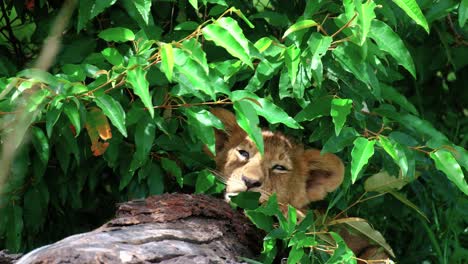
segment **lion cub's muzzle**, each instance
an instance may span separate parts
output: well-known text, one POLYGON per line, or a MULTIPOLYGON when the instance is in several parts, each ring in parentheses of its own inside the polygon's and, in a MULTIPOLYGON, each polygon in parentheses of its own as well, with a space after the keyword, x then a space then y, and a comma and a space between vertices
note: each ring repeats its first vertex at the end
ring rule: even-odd
POLYGON ((227 183, 226 193, 225 195, 225 199, 228 203, 232 197, 237 195, 241 192, 250 191, 256 192, 254 191, 259 191, 259 190, 263 183, 262 182, 259 178, 255 177, 249 177, 243 174, 239 177, 234 177, 230 179, 227 183))

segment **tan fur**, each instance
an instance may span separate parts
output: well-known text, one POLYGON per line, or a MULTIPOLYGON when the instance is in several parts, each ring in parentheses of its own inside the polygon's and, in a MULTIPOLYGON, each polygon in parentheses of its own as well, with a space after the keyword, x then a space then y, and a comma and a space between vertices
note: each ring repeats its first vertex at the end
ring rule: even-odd
POLYGON ((226 132, 222 131, 216 131, 216 149, 217 153, 215 157, 217 168, 226 181, 226 192, 228 196, 244 191, 259 191, 261 195, 261 201, 265 201, 269 194, 276 193, 279 202, 292 205, 297 208, 303 208, 311 202, 321 200, 330 192, 335 190, 342 183, 344 172, 343 162, 337 156, 328 153, 321 155, 319 150, 313 149, 304 150, 303 146, 295 143, 290 139, 278 132, 262 131, 264 142, 264 157, 259 153, 254 143, 237 124, 235 117, 232 113, 224 109, 216 108, 211 111, 224 123, 226 132), (247 160, 238 151, 246 151, 250 156, 247 160), (276 164, 285 167, 285 171, 273 169, 276 164), (257 186, 248 188, 246 181, 255 182, 257 186))
MULTIPOLYGON (((283 134, 266 130, 262 131, 264 143, 264 156, 259 153, 254 143, 237 124, 234 114, 227 110, 219 108, 215 108, 210 111, 221 120, 225 127, 225 131, 216 130, 216 156, 214 156, 219 174, 226 183, 226 199, 229 200, 229 196, 245 191, 256 191, 261 193, 260 201, 265 202, 271 194, 276 193, 279 203, 285 205, 289 204, 301 210, 311 202, 324 199, 327 194, 333 191, 342 183, 344 174, 344 166, 340 158, 333 154, 328 153, 323 155, 316 149, 304 149, 301 144, 297 144, 283 134), (283 166, 287 170, 280 170, 274 169, 275 165, 283 166), (249 154, 249 158, 245 158, 239 151, 244 151, 249 154)), ((389 257, 377 247, 369 244, 368 240, 360 236, 351 235, 345 229, 341 234, 351 249, 363 259, 385 259, 389 257)), ((386 262, 373 262, 377 263, 388 263, 386 262)))

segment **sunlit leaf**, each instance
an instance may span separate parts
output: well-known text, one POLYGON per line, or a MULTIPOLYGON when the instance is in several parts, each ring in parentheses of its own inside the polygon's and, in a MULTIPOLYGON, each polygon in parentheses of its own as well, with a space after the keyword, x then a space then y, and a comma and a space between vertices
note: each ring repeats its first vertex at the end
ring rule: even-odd
POLYGON ((108 48, 104 49, 101 53, 105 58, 107 61, 113 65, 118 66, 123 64, 124 60, 123 56, 121 55, 117 49, 108 47, 110 48, 108 48))
POLYGON ((174 61, 173 49, 171 44, 163 44, 161 47, 161 69, 165 74, 168 80, 171 82, 173 73, 174 61))
POLYGON ((311 53, 313 54, 311 63, 312 74, 319 87, 323 80, 323 67, 321 59, 327 52, 333 40, 332 37, 324 36, 321 34, 313 32, 307 42, 311 53))
POLYGON ((297 73, 300 60, 300 49, 299 49, 294 45, 289 46, 285 51, 285 63, 288 70, 290 81, 291 79, 291 84, 294 85, 296 80, 297 73))
POLYGON ((134 33, 130 30, 126 28, 121 27, 117 27, 113 28, 105 29, 98 34, 98 36, 106 41, 111 42, 109 41, 120 42, 132 41, 136 38, 135 37, 134 33))
POLYGON ((377 6, 374 1, 367 1, 363 3, 364 2, 358 1, 354 1, 356 10, 358 14, 357 19, 357 23, 359 26, 359 41, 360 45, 363 45, 366 40, 368 34, 370 29, 372 20, 375 18, 375 14, 374 10, 377 6))
POLYGON ((99 139, 106 140, 112 138, 111 129, 106 116, 104 114, 101 109, 95 107, 91 107, 87 113, 87 119, 85 125, 87 131, 91 141, 91 150, 94 156, 99 156, 104 154, 106 150, 109 145, 109 142, 103 142, 99 139))
POLYGON ((468 0, 461 0, 458 10, 458 20, 460 28, 463 28, 468 18, 468 0))
POLYGON ((376 20, 374 20, 371 25, 371 29, 369 35, 377 44, 379 48, 387 52, 401 65, 411 73, 414 78, 416 78, 416 71, 411 55, 405 46, 401 39, 388 25, 383 22, 376 20))
POLYGON ((351 165, 351 175, 353 184, 357 179, 359 174, 364 166, 368 163, 369 159, 373 156, 374 152, 374 147, 375 141, 373 140, 369 141, 368 139, 362 137, 358 137, 354 142, 354 146, 351 153, 352 160, 351 165))
MULTIPOLYGON (((79 110, 79 106, 74 102, 70 101, 66 103, 65 102, 64 111, 65 113, 68 117, 74 128, 76 132, 75 136, 78 136, 80 133, 82 125, 81 124, 81 119, 79 110)), ((78 102, 79 104, 79 101, 75 101, 78 102)))
POLYGON ((394 3, 398 5, 399 7, 405 11, 407 15, 413 19, 416 23, 422 27, 429 33, 429 27, 425 18, 421 10, 418 5, 417 1, 415 0, 394 0, 394 3))
POLYGON ((329 258, 327 262, 324 263, 329 264, 339 264, 337 263, 346 264, 356 264, 357 262, 353 252, 348 248, 345 242, 338 234, 333 232, 329 232, 335 241, 337 245, 337 247, 334 251, 332 256, 329 258))
POLYGON ((407 158, 403 149, 402 150, 403 146, 395 142, 390 138, 385 137, 381 136, 378 141, 379 145, 386 151, 399 166, 401 170, 402 176, 406 176, 408 172, 408 163, 407 158))
POLYGON ((434 160, 436 168, 442 171, 448 178, 451 181, 466 195, 468 195, 468 185, 465 179, 464 174, 460 166, 452 154, 452 153, 444 149, 440 149, 430 153, 430 157, 434 160))
POLYGON ((235 108, 237 122, 241 128, 245 131, 254 142, 258 149, 263 156, 264 150, 264 146, 262 132, 258 125, 259 125, 259 119, 254 107, 248 102, 244 101, 236 101, 234 104, 234 110, 235 108))
POLYGON ((342 128, 346 121, 347 116, 348 116, 351 111, 353 101, 349 99, 346 99, 334 98, 331 103, 331 107, 330 114, 335 125, 335 134, 338 136, 340 133, 342 128))
POLYGON ((234 91, 231 96, 231 99, 235 101, 244 99, 249 98, 254 99, 255 103, 252 101, 246 100, 246 102, 250 103, 255 109, 258 115, 262 116, 267 119, 269 123, 274 124, 282 123, 287 126, 291 128, 301 128, 298 122, 291 117, 282 109, 269 100, 264 98, 259 97, 253 93, 245 91, 240 90, 238 91, 234 91))
POLYGON ((112 123, 119 131, 124 137, 127 137, 127 132, 125 124, 125 113, 120 103, 110 96, 105 94, 104 94, 95 98, 94 100, 98 106, 110 120, 112 123))
POLYGON ((139 96, 147 110, 152 118, 154 117, 154 109, 152 104, 151 97, 149 89, 149 83, 146 78, 146 71, 141 67, 136 67, 136 68, 127 72, 127 81, 133 88, 135 94, 139 96))
POLYGON ((249 55, 249 42, 244 35, 243 31, 239 26, 236 21, 231 18, 227 17, 223 17, 212 24, 205 26, 202 31, 204 36, 207 40, 213 41, 217 45, 224 48, 233 56, 240 59, 243 62, 250 67, 254 68, 249 55))
POLYGON ((282 39, 286 38, 289 35, 294 32, 312 27, 316 26, 318 24, 313 20, 302 20, 300 21, 299 21, 294 24, 286 30, 282 37, 282 39))
POLYGON ((195 186, 195 193, 204 193, 214 185, 216 181, 216 177, 210 172, 207 170, 203 170, 198 174, 195 186))

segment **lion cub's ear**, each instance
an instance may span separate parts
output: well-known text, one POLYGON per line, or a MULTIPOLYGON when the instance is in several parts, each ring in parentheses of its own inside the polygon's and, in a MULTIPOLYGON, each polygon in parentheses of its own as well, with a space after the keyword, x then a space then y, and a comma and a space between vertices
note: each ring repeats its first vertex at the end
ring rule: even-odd
POLYGON ((216 151, 217 153, 221 151, 228 145, 232 145, 237 144, 246 137, 246 133, 239 127, 236 121, 236 118, 234 114, 228 110, 221 108, 214 108, 209 111, 221 120, 224 125, 225 129, 224 131, 222 130, 215 129, 216 151))
POLYGON ((328 153, 321 155, 319 150, 314 149, 304 150, 303 159, 303 167, 305 170, 306 180, 305 186, 309 202, 316 201, 324 199, 327 193, 334 191, 342 183, 344 175, 344 166, 340 158, 333 154, 328 153))

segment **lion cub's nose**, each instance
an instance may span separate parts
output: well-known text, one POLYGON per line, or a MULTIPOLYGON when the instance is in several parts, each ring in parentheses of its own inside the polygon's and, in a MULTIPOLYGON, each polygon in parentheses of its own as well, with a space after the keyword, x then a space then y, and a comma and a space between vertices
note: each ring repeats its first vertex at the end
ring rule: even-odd
POLYGON ((247 187, 249 189, 261 186, 261 182, 258 180, 249 178, 245 176, 242 176, 242 179, 247 187))

